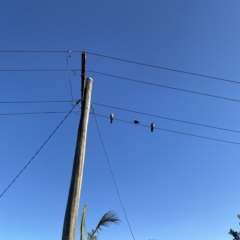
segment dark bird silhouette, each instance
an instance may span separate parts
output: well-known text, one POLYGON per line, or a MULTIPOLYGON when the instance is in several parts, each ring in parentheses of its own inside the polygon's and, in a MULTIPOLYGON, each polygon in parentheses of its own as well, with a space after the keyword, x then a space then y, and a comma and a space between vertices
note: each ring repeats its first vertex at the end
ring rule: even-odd
POLYGON ((112 124, 114 118, 114 114, 113 112, 110 116, 110 123, 112 124))
POLYGON ((150 126, 151 128, 151 132, 153 132, 155 126, 153 121, 150 126))
POLYGON ((134 123, 137 124, 141 123, 137 120, 135 119, 134 119, 134 123))

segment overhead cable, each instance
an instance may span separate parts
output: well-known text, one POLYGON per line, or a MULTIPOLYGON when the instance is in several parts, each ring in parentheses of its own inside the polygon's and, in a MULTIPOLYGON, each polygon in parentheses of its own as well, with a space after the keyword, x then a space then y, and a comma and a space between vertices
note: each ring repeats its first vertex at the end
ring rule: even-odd
POLYGON ((80 101, 79 99, 78 101, 67 114, 54 130, 49 136, 46 140, 40 147, 37 151, 33 156, 22 169, 18 174, 4 190, 0 195, 0 199, 12 185, 23 172, 34 159, 39 153, 42 149, 47 143, 59 128, 67 118, 74 109, 78 104, 80 101))
POLYGON ((72 99, 73 100, 74 100, 72 88, 72 83, 70 74, 70 70, 68 58, 72 55, 69 55, 72 53, 68 52, 66 54, 66 61, 68 72, 68 78, 70 86, 70 92, 72 99))
POLYGON ((1 53, 63 53, 70 52, 73 53, 71 52, 79 53, 83 51, 78 50, 73 50, 75 51, 69 50, 0 50, 1 53))
MULTIPOLYGON (((124 108, 118 107, 116 106, 93 102, 93 104, 104 107, 111 108, 123 111, 130 112, 134 113, 163 119, 188 124, 204 127, 220 130, 225 131, 237 133, 240 133, 239 129, 237 130, 210 125, 183 120, 168 117, 160 115, 152 114, 124 108)), ((30 104, 49 103, 70 103, 73 101, 71 100, 39 100, 37 101, 31 100, 29 101, 4 101, 0 102, 0 104, 30 104)), ((67 113, 67 111, 43 111, 39 112, 25 112, 5 113, 0 113, 0 116, 15 115, 25 115, 44 114, 67 113)), ((77 101, 75 98, 74 102, 77 101)))
POLYGON ((187 71, 179 70, 171 68, 169 68, 161 66, 144 63, 139 62, 125 59, 109 56, 101 54, 93 53, 94 52, 89 52, 87 53, 96 56, 110 59, 120 61, 129 63, 143 66, 160 69, 174 72, 191 75, 201 77, 217 80, 222 81, 238 84, 240 84, 240 82, 238 81, 233 80, 224 78, 216 77, 208 75, 201 74, 187 71))
POLYGON ((173 87, 165 85, 149 82, 139 80, 126 77, 119 76, 106 73, 90 70, 86 70, 89 72, 98 74, 102 75, 119 79, 130 81, 138 83, 145 84, 157 87, 165 88, 169 89, 174 90, 191 93, 194 94, 205 96, 209 97, 216 98, 224 100, 232 101, 236 102, 240 102, 240 100, 238 99, 229 98, 216 95, 209 94, 196 91, 188 90, 180 88, 173 87))
POLYGON ((71 71, 74 72, 80 71, 80 69, 0 69, 0 72, 67 72, 71 71))
POLYGON ((84 51, 80 50, 33 50, 0 50, 0 53, 67 53, 65 52, 78 53, 85 52, 94 56, 106 58, 119 61, 143 66, 148 67, 160 69, 184 74, 191 75, 199 77, 207 78, 215 80, 227 82, 231 83, 240 84, 240 82, 238 81, 225 78, 217 77, 204 74, 196 73, 188 71, 181 70, 172 68, 165 67, 157 65, 139 62, 131 60, 125 59, 120 58, 97 53, 84 51))
POLYGON ((236 133, 240 133, 240 131, 239 130, 235 130, 226 128, 218 127, 204 124, 198 123, 182 120, 167 117, 154 114, 146 113, 138 111, 118 107, 104 104, 93 102, 93 104, 100 106, 101 106, 105 107, 119 110, 129 112, 143 115, 153 117, 159 118, 172 121, 179 122, 187 124, 189 124, 204 127, 215 129, 219 130, 232 132, 236 133))
POLYGON ((97 120, 96 116, 95 115, 94 109, 92 107, 92 113, 94 117, 97 128, 102 145, 105 155, 110 171, 114 184, 119 200, 123 211, 128 225, 130 231, 132 236, 133 240, 135 240, 135 239, 130 223, 128 218, 122 201, 121 198, 116 182, 111 166, 106 150, 103 140, 100 130, 97 120))
MULTIPOLYGON (((51 114, 59 114, 68 113, 68 111, 47 111, 43 112, 23 112, 7 113, 0 113, 0 116, 9 116, 24 115, 36 115, 51 114)), ((73 113, 80 113, 80 111, 74 112, 76 111, 72 112, 73 113)))
POLYGON ((71 100, 31 100, 27 101, 0 101, 0 104, 31 104, 46 103, 69 103, 73 101, 71 100))
MULTIPOLYGON (((177 131, 163 128, 160 128, 155 126, 154 129, 158 130, 163 131, 174 133, 188 136, 193 137, 205 139, 210 140, 221 142, 237 145, 240 145, 240 142, 236 142, 232 141, 224 140, 216 138, 208 137, 195 134, 192 134, 184 132, 177 131)), ((132 122, 116 118, 114 118, 114 121, 118 121, 130 124, 133 124, 138 126, 150 128, 150 126, 142 124, 135 124, 132 122)), ((95 115, 100 117, 109 119, 109 116, 107 116, 95 113, 95 115)))

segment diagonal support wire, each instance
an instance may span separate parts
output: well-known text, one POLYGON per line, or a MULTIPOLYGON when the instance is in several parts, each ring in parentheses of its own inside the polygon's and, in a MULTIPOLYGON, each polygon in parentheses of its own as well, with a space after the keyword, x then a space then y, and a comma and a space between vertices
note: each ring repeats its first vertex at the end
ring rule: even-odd
POLYGON ((122 201, 120 195, 116 182, 111 166, 106 150, 103 140, 100 130, 95 113, 94 112, 94 108, 92 105, 91 110, 92 108, 92 113, 94 117, 95 121, 98 131, 99 135, 106 158, 111 174, 114 184, 119 200, 123 211, 129 228, 132 236, 133 240, 135 240, 135 238, 129 221, 127 215, 122 201))
POLYGON ((80 101, 79 99, 76 103, 68 113, 58 125, 54 130, 49 136, 46 140, 37 151, 33 156, 22 169, 18 174, 12 181, 5 189, 1 194, 0 197, 1 198, 13 184, 28 166, 34 159, 39 153, 47 143, 50 139, 55 133, 67 118, 78 104, 80 101))

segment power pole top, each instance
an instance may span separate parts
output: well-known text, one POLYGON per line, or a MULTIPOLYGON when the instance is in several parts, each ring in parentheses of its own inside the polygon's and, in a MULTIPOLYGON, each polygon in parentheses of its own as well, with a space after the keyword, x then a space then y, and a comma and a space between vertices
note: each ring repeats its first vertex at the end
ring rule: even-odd
POLYGON ((81 64, 82 62, 81 67, 81 99, 83 99, 84 93, 85 84, 86 72, 86 52, 82 52, 82 59, 81 64))

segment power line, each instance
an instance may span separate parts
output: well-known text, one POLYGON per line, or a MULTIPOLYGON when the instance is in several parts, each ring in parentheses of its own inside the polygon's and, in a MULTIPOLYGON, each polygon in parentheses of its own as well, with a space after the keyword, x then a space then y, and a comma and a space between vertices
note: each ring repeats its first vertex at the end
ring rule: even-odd
POLYGON ((74 53, 72 52, 79 53, 83 51, 78 50, 73 50, 75 51, 69 50, 0 50, 0 53, 64 53, 69 52, 74 53))
POLYGON ((0 104, 31 104, 46 103, 70 103, 73 101, 71 100, 39 100, 33 101, 35 100, 30 100, 28 101, 0 101, 0 104))
MULTIPOLYGON (((168 85, 163 85, 155 83, 148 82, 130 78, 114 75, 97 71, 91 70, 86 70, 89 72, 97 74, 115 78, 125 80, 143 84, 145 84, 158 87, 185 92, 199 95, 204 96, 220 99, 230 101, 236 102, 240 102, 240 100, 238 99, 229 98, 211 94, 195 91, 179 88, 167 86, 168 85)), ((67 71, 71 71, 75 72, 76 71, 80 71, 80 69, 66 69, 68 70, 62 69, 17 69, 19 70, 15 69, 1 70, 0 68, 0 72, 40 72, 38 71, 45 72, 53 72, 53 71, 57 72, 62 71, 60 72, 67 71)), ((72 90, 71 81, 69 78, 70 83, 71 93, 72 95, 72 90)))
POLYGON ((33 50, 0 50, 0 53, 69 53, 67 52, 74 53, 78 53, 85 52, 88 54, 90 54, 96 56, 110 59, 120 61, 138 65, 165 70, 184 74, 196 76, 221 81, 237 84, 240 84, 240 82, 238 81, 232 80, 230 79, 217 77, 208 75, 202 74, 186 71, 170 68, 165 67, 157 65, 149 64, 135 61, 119 58, 101 54, 90 52, 79 50, 33 50))
MULTIPOLYGON (((204 127, 220 130, 225 131, 237 133, 240 133, 240 131, 226 128, 219 127, 193 122, 182 120, 177 119, 175 118, 171 118, 154 114, 146 113, 133 110, 124 108, 117 107, 115 106, 109 105, 93 102, 93 104, 100 106, 106 107, 128 112, 139 114, 147 116, 159 118, 172 121, 199 126, 204 127)), ((47 114, 58 114, 67 113, 67 111, 43 111, 41 112, 26 112, 6 113, 0 113, 0 116, 17 115, 28 115, 47 114)), ((62 102, 72 102, 71 100, 68 100, 64 101, 36 101, 8 102, 0 102, 0 104, 6 103, 9 104, 15 103, 19 104, 24 103, 47 103, 51 102, 55 103, 62 102)), ((76 112, 79 113, 81 112, 76 112)))
MULTIPOLYGON (((68 111, 49 111, 45 112, 26 112, 10 113, 0 113, 0 116, 9 116, 24 115, 35 115, 50 114, 59 114, 68 113, 68 111)), ((78 112, 71 112, 74 113, 80 113, 80 111, 76 111, 78 112)))
POLYGON ((86 70, 89 72, 95 73, 97 74, 106 76, 116 78, 121 79, 138 83, 145 84, 157 87, 165 88, 169 89, 174 90, 191 93, 194 94, 210 97, 216 98, 224 100, 232 101, 236 102, 240 102, 240 100, 236 99, 228 98, 220 96, 205 93, 189 90, 188 90, 180 88, 172 87, 155 83, 147 82, 135 79, 124 77, 119 76, 106 73, 90 70, 86 70))
MULTIPOLYGON (((240 100, 238 99, 229 98, 216 95, 209 94, 195 91, 179 88, 167 86, 168 85, 163 85, 155 83, 147 82, 135 79, 124 77, 119 76, 101 72, 92 70, 86 70, 89 72, 97 74, 106 76, 120 79, 149 85, 174 90, 190 93, 205 96, 220 99, 229 101, 240 102, 240 100)), ((6 70, 0 69, 0 72, 40 72, 56 72, 71 71, 75 72, 76 71, 80 71, 80 69, 69 69, 71 70, 65 69, 10 69, 6 70)))
POLYGON ((80 71, 82 69, 0 69, 0 72, 65 72, 69 71, 76 72, 80 71))
MULTIPOLYGON (((240 142, 236 142, 224 140, 221 139, 208 137, 194 134, 187 133, 173 130, 163 128, 159 128, 155 126, 154 129, 173 133, 189 136, 194 137, 210 140, 221 142, 237 145, 240 145, 240 142)), ((150 126, 142 124, 135 124, 132 122, 116 118, 114 118, 114 120, 130 124, 138 125, 138 126, 150 128, 150 126)), ((108 118, 110 117, 99 114, 94 113, 96 114, 95 115, 100 117, 110 119, 108 118)))
POLYGON ((67 118, 74 109, 77 106, 80 101, 79 99, 78 101, 72 108, 68 113, 58 125, 50 135, 47 139, 41 146, 38 150, 28 162, 22 169, 19 173, 5 189, 1 194, 0 197, 1 198, 12 185, 23 172, 34 159, 39 153, 42 149, 47 143, 50 139, 55 133, 67 118))
POLYGON ((113 57, 105 55, 89 52, 87 53, 96 56, 110 59, 120 61, 134 64, 148 67, 160 69, 174 72, 191 75, 201 77, 212 79, 216 80, 223 81, 231 83, 240 84, 240 82, 238 81, 233 80, 224 78, 216 77, 213 76, 196 73, 191 72, 187 71, 179 70, 171 68, 164 67, 156 65, 148 64, 134 61, 130 60, 113 57))
POLYGON ((93 109, 92 107, 92 111, 95 121, 98 131, 99 135, 105 155, 110 171, 114 184, 119 200, 123 211, 129 228, 132 236, 134 240, 135 240, 135 238, 131 227, 129 221, 124 207, 120 195, 116 182, 111 166, 106 150, 103 140, 98 123, 93 109))
POLYGON ((72 99, 73 100, 74 100, 72 88, 72 84, 71 80, 70 71, 68 57, 70 57, 70 52, 69 52, 67 53, 66 54, 66 60, 68 71, 68 78, 70 86, 70 91, 72 99))
POLYGON ((93 104, 100 106, 101 106, 109 108, 117 109, 123 111, 139 114, 143 115, 148 116, 159 118, 172 121, 180 122, 182 123, 194 125, 204 127, 215 129, 219 130, 232 132, 236 133, 240 133, 240 131, 231 129, 218 127, 204 124, 197 123, 183 120, 175 119, 176 118, 171 118, 163 116, 161 116, 153 114, 146 113, 137 111, 124 108, 117 107, 104 104, 97 103, 93 102, 93 104))

